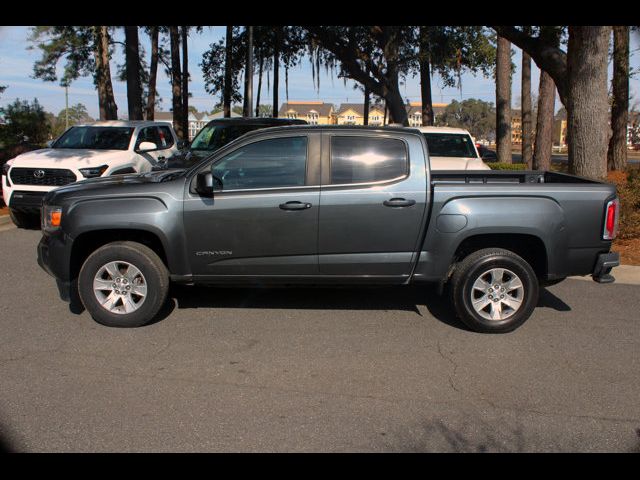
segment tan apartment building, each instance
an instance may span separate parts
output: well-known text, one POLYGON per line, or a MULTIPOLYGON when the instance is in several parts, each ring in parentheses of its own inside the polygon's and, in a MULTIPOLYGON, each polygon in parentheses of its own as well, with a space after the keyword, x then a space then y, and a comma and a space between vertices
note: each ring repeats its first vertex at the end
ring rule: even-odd
MULTIPOLYGON (((410 102, 407 106, 408 121, 410 126, 415 127, 422 126, 422 102, 410 102)), ((434 103, 432 104, 434 115, 434 120, 438 115, 442 114, 448 105, 449 104, 443 103, 434 103)))
POLYGON ((321 101, 291 101, 283 103, 278 112, 278 116, 282 118, 291 118, 304 120, 313 125, 317 124, 322 125, 333 123, 334 108, 332 104, 321 101))
MULTIPOLYGON (((338 125, 364 125, 364 104, 360 103, 345 103, 340 105, 339 109, 334 116, 334 123, 338 125)), ((370 105, 368 120, 368 125, 373 126, 381 126, 384 122, 384 107, 380 105, 370 105)))

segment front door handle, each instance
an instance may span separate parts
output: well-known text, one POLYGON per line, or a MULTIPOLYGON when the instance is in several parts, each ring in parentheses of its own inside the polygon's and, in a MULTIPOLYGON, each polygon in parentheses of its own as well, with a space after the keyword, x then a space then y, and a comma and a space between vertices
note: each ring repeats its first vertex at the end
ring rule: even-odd
POLYGON ((311 208, 312 204, 296 201, 291 201, 279 205, 279 208, 285 210, 303 210, 311 208))
POLYGON ((393 198, 389 200, 386 200, 382 203, 386 206, 393 207, 406 207, 414 205, 417 201, 410 199, 409 200, 402 198, 393 198))

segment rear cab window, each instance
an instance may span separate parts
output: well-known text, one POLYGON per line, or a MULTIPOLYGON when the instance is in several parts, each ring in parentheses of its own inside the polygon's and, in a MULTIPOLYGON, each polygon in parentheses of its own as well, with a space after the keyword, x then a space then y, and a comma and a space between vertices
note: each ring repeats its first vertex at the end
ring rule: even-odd
POLYGON ((331 140, 330 185, 377 183, 402 179, 408 175, 409 167, 407 147, 403 141, 398 139, 360 136, 333 136, 331 140))

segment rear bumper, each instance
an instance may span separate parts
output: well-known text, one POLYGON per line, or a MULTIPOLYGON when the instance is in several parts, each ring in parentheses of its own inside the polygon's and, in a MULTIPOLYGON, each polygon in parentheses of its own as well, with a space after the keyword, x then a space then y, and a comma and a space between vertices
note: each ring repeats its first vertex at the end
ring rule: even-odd
POLYGON ((610 273, 612 268, 620 265, 619 254, 615 252, 611 252, 607 253, 602 253, 598 255, 596 263, 592 275, 593 280, 599 283, 613 283, 615 279, 610 273))

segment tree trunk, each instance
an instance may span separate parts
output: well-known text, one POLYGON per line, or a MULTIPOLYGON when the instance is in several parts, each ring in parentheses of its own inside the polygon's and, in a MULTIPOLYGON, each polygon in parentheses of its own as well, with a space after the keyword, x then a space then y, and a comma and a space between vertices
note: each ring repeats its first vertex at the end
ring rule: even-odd
POLYGON ((433 126, 435 121, 432 100, 429 43, 427 33, 427 27, 420 26, 420 73, 421 99, 422 126, 433 126))
POLYGON ((408 127, 408 118, 406 105, 404 103, 397 82, 388 88, 384 97, 387 101, 387 105, 389 110, 390 123, 398 123, 408 127))
POLYGON ((528 169, 532 169, 532 162, 533 158, 532 151, 532 141, 533 137, 532 124, 532 109, 531 86, 531 59, 530 55, 523 51, 522 54, 522 68, 521 91, 521 107, 522 129, 522 161, 526 164, 528 169))
MULTIPOLYGON (((364 86, 364 95, 363 122, 364 125, 369 125, 369 121, 370 101, 370 91, 369 87, 366 83, 364 86)), ((369 73, 368 70, 367 73, 369 73)))
POLYGON ((512 163, 511 119, 511 42, 498 35, 496 62, 496 127, 497 161, 503 163, 512 163))
POLYGON ((151 51, 150 68, 148 92, 147 106, 146 119, 153 121, 154 119, 156 95, 156 87, 157 71, 159 51, 159 31, 157 25, 151 28, 150 36, 151 38, 151 51))
POLYGON ((279 68, 281 35, 281 27, 276 27, 273 63, 274 72, 273 79, 273 100, 272 117, 277 118, 278 116, 278 100, 279 78, 279 68))
POLYGON ((189 75, 188 60, 188 44, 187 42, 189 26, 181 26, 182 48, 182 86, 181 93, 182 115, 182 121, 184 137, 185 140, 190 140, 189 136, 189 127, 188 90, 189 75))
POLYGON ((117 106, 114 98, 111 77, 109 59, 109 35, 107 26, 94 26, 95 44, 94 54, 96 63, 95 81, 98 91, 100 120, 117 120, 117 106))
POLYGON ((181 74, 180 67, 179 34, 177 25, 169 27, 170 35, 171 65, 172 96, 173 125, 178 139, 186 140, 186 135, 183 129, 183 123, 182 119, 183 115, 182 107, 181 74))
POLYGON ((259 67, 259 76, 258 74, 259 79, 258 84, 256 98, 255 116, 258 117, 260 116, 259 105, 260 107, 260 98, 262 82, 263 66, 264 62, 264 58, 262 54, 262 52, 260 52, 259 67))
POLYGON ((605 179, 607 170, 607 151, 611 130, 609 126, 607 80, 608 49, 611 26, 570 26, 567 59, 567 68, 569 79, 567 104, 568 121, 569 173, 594 179, 605 179))
POLYGON ((611 125, 613 133, 609 143, 608 152, 608 170, 624 170, 627 165, 627 156, 628 152, 627 143, 628 114, 629 106, 629 26, 613 26, 614 37, 613 80, 613 102, 611 112, 611 125))
POLYGON ((138 26, 125 26, 125 47, 127 86, 127 90, 128 112, 129 120, 143 120, 142 103, 142 87, 140 81, 140 70, 138 26))
POLYGON ((224 81, 223 96, 223 107, 224 117, 229 118, 231 115, 232 77, 232 58, 233 26, 226 26, 226 41, 225 48, 226 46, 225 67, 224 81))
POLYGON ((542 170, 546 171, 550 169, 553 143, 553 131, 555 100, 555 83, 548 73, 541 69, 538 99, 537 118, 535 141, 535 148, 532 161, 532 168, 535 170, 542 170))
POLYGON ((247 26, 247 45, 245 69, 244 101, 243 110, 243 116, 247 117, 251 117, 253 104, 253 26, 247 26))

